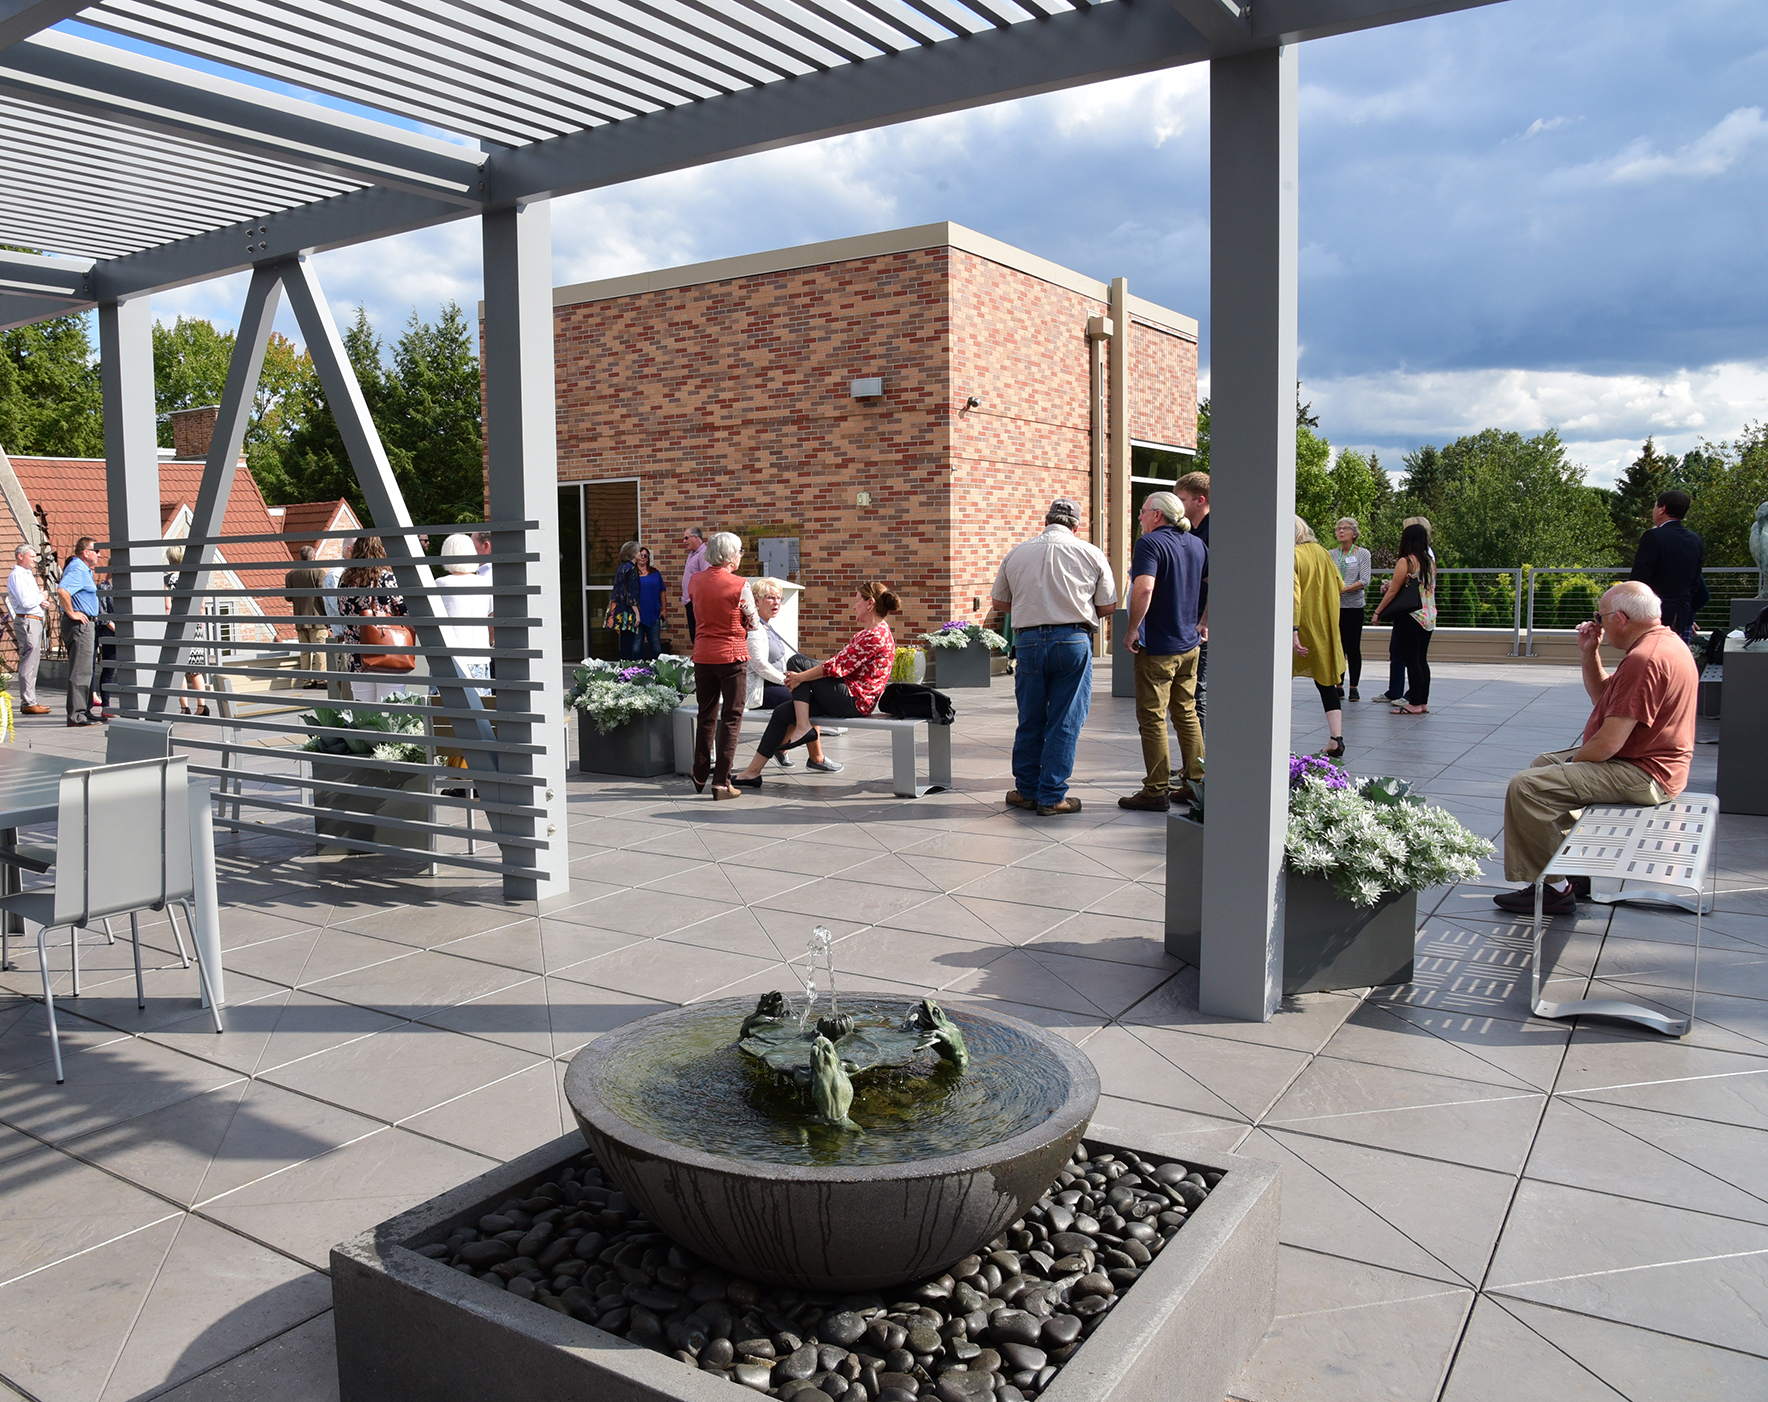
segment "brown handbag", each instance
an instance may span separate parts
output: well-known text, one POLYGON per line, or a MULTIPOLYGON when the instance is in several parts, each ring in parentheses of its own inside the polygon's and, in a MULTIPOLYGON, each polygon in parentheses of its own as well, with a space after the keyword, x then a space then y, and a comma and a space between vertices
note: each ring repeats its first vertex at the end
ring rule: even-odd
MULTIPOLYGON (((356 627, 358 643, 365 647, 410 647, 415 645, 415 634, 409 626, 395 622, 371 622, 365 620, 389 618, 393 616, 378 610, 371 610, 356 627)), ((416 655, 404 653, 370 654, 365 650, 359 654, 363 670, 392 673, 409 673, 416 668, 416 655)))

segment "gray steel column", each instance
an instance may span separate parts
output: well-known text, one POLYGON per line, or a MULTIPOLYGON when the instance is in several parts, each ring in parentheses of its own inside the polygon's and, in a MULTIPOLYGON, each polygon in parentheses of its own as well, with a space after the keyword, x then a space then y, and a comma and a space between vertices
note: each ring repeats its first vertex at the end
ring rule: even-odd
POLYGON ((1297 308, 1297 57, 1293 45, 1211 62, 1211 464, 1209 808, 1205 831, 1199 1006, 1206 1013, 1252 1020, 1268 1020, 1280 1000, 1283 951, 1283 860, 1290 723, 1297 308))
POLYGON ((484 277, 484 411, 488 466, 488 520, 539 522, 537 531, 493 533, 493 553, 536 553, 537 563, 495 563, 494 584, 537 586, 538 594, 496 596, 493 615, 498 619, 532 616, 542 621, 538 629, 497 624, 497 649, 533 649, 536 658, 498 658, 499 679, 539 681, 525 708, 549 718, 538 726, 499 723, 499 738, 545 746, 541 755, 503 755, 501 769, 544 776, 547 784, 532 801, 546 809, 546 818, 506 819, 549 841, 547 850, 505 847, 505 862, 538 864, 532 876, 505 875, 505 899, 543 899, 564 894, 569 886, 565 779, 567 770, 557 494, 554 346, 549 204, 541 201, 486 213, 482 218, 484 277))
MULTIPOLYGON (((155 540, 161 536, 160 497, 152 343, 152 322, 149 299, 145 297, 99 305, 99 317, 109 539, 114 540, 155 540)), ((139 709, 141 700, 136 641, 158 638, 164 631, 156 609, 140 624, 134 618, 146 601, 122 596, 115 600, 117 669, 114 705, 123 710, 139 709)), ((110 552, 113 588, 122 592, 158 588, 165 557, 149 549, 110 552)))

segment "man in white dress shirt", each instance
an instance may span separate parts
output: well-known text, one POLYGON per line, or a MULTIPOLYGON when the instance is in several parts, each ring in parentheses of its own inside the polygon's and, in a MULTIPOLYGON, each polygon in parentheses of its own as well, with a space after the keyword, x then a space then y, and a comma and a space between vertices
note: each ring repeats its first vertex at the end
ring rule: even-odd
POLYGON ((19 655, 19 670, 21 709, 24 714, 40 715, 49 714, 49 708, 39 703, 35 692, 42 651, 45 622, 44 597, 36 576, 38 552, 28 544, 17 547, 14 565, 8 576, 7 590, 19 655))

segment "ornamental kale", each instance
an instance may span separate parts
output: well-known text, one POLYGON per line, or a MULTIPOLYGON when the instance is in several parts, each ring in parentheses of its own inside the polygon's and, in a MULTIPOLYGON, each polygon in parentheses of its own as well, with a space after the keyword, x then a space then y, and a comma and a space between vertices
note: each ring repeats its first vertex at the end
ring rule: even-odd
MULTIPOLYGON (((303 723, 314 728, 352 730, 362 734, 311 736, 301 748, 315 753, 370 755, 383 760, 401 762, 425 762, 429 753, 423 745, 386 738, 392 736, 424 736, 423 715, 409 712, 390 712, 359 708, 316 707, 302 716, 303 723)), ((418 693, 398 693, 385 698, 390 704, 427 705, 431 697, 418 693)))
POLYGON ((957 649, 965 647, 975 641, 996 652, 1004 651, 1009 645, 1005 637, 978 624, 971 623, 965 620, 950 620, 935 631, 919 635, 919 641, 932 648, 957 649))
POLYGON ((576 670, 573 687, 567 696, 567 704, 585 713, 600 733, 607 733, 643 716, 668 713, 681 703, 682 697, 694 688, 694 668, 690 659, 666 654, 643 664, 617 663, 587 657, 576 670))

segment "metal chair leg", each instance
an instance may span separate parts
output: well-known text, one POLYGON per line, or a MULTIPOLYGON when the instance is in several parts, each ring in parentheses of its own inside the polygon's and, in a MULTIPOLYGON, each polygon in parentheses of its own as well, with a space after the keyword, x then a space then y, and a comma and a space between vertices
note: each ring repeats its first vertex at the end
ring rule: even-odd
MULTIPOLYGON (((186 946, 183 935, 174 916, 172 906, 167 906, 167 912, 168 922, 174 935, 178 952, 184 968, 189 969, 191 965, 191 958, 186 946)), ((194 941, 194 923, 191 924, 192 936, 194 941)))
POLYGON ((81 993, 78 953, 78 927, 70 927, 70 940, 72 979, 71 997, 79 997, 81 993))
POLYGON ((130 933, 133 946, 135 975, 138 1000, 138 1010, 144 1011, 146 1006, 142 965, 140 948, 139 921, 137 912, 130 912, 131 929, 130 933))
POLYGON ((107 944, 111 945, 115 945, 115 937, 109 917, 102 919, 102 922, 107 939, 107 944))
POLYGON ((47 938, 48 927, 39 927, 38 942, 39 957, 46 1011, 51 1037, 56 1083, 61 1085, 65 1079, 59 1044, 59 1039, 48 965, 47 938))

